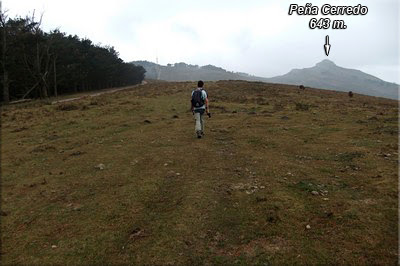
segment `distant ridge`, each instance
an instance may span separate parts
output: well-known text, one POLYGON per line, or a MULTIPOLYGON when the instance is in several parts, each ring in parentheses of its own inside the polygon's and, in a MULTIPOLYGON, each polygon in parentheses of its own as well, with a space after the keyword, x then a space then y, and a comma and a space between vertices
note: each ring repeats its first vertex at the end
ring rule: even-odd
POLYGON ((399 84, 387 82, 376 77, 358 70, 340 67, 330 60, 325 59, 310 68, 294 69, 284 75, 268 78, 253 76, 246 73, 228 71, 222 68, 211 65, 201 66, 182 63, 169 64, 165 66, 146 61, 133 61, 132 64, 143 66, 146 70, 146 79, 158 79, 168 81, 190 81, 203 80, 207 81, 226 80, 236 80, 259 81, 271 83, 276 83, 296 85, 302 85, 315 88, 335 90, 338 91, 352 91, 356 93, 393 99, 398 99, 399 91, 399 84))
POLYGON ((276 83, 292 84, 296 85, 301 84, 307 86, 316 88, 329 89, 340 91, 352 91, 357 93, 394 99, 398 99, 398 95, 399 85, 394 83, 387 82, 369 74, 363 72, 359 70, 343 68, 338 66, 332 61, 326 59, 309 68, 295 69, 284 75, 267 79, 269 82, 276 83))
POLYGON ((238 80, 257 81, 263 79, 263 78, 252 76, 246 73, 228 71, 222 68, 211 65, 200 66, 187 64, 182 62, 173 64, 168 64, 167 66, 159 65, 155 63, 147 61, 132 61, 133 64, 142 66, 146 69, 145 77, 148 79, 158 79, 168 81, 192 81, 203 80, 207 81, 228 80, 238 80))

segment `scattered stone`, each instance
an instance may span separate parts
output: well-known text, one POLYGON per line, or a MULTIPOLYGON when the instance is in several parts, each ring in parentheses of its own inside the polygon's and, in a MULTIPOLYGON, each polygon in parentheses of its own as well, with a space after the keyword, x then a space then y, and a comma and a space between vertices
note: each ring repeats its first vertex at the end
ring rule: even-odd
POLYGON ((73 210, 76 211, 80 211, 82 209, 82 205, 78 205, 74 207, 73 210))
POLYGON ((319 195, 320 194, 316 191, 311 191, 311 194, 315 195, 319 195))
POLYGON ((164 163, 164 166, 168 166, 168 163, 164 163))
POLYGON ((237 111, 235 110, 233 111, 231 112, 233 113, 237 113, 237 111))
POLYGON ((225 133, 223 134, 229 133, 229 130, 223 128, 218 131, 221 133, 225 133))
POLYGON ((266 197, 256 197, 256 202, 263 202, 267 201, 266 197))
POLYGON ((144 119, 144 123, 151 124, 151 121, 146 119, 145 121, 144 119))
POLYGON ((15 133, 23 131, 29 129, 26 127, 20 127, 22 128, 17 128, 11 131, 13 133, 15 133))
POLYGON ((176 173, 177 177, 178 176, 182 175, 180 173, 176 173))
POLYGON ((0 216, 7 216, 8 214, 8 213, 2 210, 0 212, 0 216))
POLYGON ((282 116, 281 119, 284 120, 288 120, 290 118, 287 116, 282 116))
POLYGON ((308 230, 312 228, 311 227, 310 225, 306 225, 306 229, 308 230))
POLYGON ((52 246, 50 247, 54 249, 58 247, 56 245, 52 245, 52 246))
POLYGON ((325 215, 328 217, 332 217, 333 216, 333 212, 329 212, 325 215))
POLYGON ((173 115, 173 117, 171 118, 175 119, 179 118, 178 115, 173 115))
POLYGON ((78 156, 84 153, 80 151, 77 151, 72 153, 71 152, 70 156, 78 156))
POLYGON ((98 164, 98 165, 94 167, 99 170, 104 170, 105 169, 105 165, 101 163, 102 164, 98 164))
POLYGON ((138 162, 138 161, 136 158, 135 160, 131 162, 132 167, 133 166, 137 164, 138 162))
POLYGON ((323 198, 324 201, 328 201, 330 199, 328 198, 323 198))
POLYGON ((139 228, 136 228, 134 229, 130 232, 130 234, 129 238, 131 239, 135 239, 141 237, 142 237, 145 235, 143 234, 144 232, 145 231, 139 228))

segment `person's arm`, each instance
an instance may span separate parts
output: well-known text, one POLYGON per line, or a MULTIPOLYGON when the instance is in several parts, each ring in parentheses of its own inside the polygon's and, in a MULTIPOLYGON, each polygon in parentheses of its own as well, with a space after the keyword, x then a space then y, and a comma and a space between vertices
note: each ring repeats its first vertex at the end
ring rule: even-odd
MULTIPOLYGON (((194 111, 194 107, 192 102, 192 98, 191 98, 190 103, 191 106, 190 109, 193 114, 194 111)), ((192 97, 193 97, 193 93, 192 91, 191 97, 192 97)))
POLYGON ((209 105, 208 96, 205 101, 206 107, 206 112, 209 113, 209 105))

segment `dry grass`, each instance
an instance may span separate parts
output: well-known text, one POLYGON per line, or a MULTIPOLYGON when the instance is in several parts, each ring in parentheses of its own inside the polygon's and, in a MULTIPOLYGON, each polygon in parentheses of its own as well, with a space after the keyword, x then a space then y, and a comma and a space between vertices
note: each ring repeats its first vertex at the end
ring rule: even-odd
POLYGON ((238 81, 207 83, 213 117, 206 120, 206 137, 200 140, 195 138, 193 118, 189 110, 189 95, 194 83, 151 83, 126 91, 55 105, 38 102, 3 107, 1 135, 2 201, 2 264, 117 264, 126 263, 151 264, 383 264, 397 263, 398 195, 397 183, 398 107, 395 101, 358 95, 349 99, 346 93, 307 89, 301 92, 297 87, 238 81), (95 168, 104 163, 104 169, 95 168))

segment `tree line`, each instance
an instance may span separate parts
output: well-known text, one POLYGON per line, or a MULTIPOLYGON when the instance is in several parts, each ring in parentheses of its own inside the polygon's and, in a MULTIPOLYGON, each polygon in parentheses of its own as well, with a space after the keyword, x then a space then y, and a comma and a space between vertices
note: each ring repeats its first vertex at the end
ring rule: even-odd
POLYGON ((65 34, 57 29, 46 33, 41 28, 41 17, 38 21, 34 15, 24 17, 8 18, 6 12, 0 11, 0 18, 1 80, 0 101, 5 102, 12 100, 31 98, 45 98, 62 94, 138 84, 144 79, 145 69, 141 66, 123 62, 118 53, 113 47, 93 44, 91 40, 65 34))

